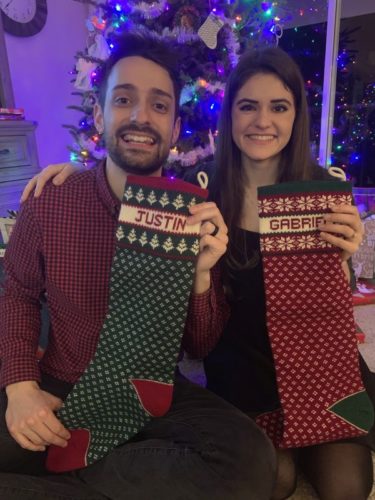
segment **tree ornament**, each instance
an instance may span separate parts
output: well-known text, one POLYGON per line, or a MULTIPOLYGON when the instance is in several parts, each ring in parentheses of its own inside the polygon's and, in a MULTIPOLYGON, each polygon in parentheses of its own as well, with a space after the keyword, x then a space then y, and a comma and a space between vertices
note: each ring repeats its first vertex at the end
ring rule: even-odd
POLYGON ((91 22, 96 29, 99 30, 104 30, 106 27, 106 21, 100 16, 95 15, 91 18, 91 22))
POLYGON ((130 8, 133 14, 139 14, 146 19, 153 19, 159 17, 165 10, 167 2, 166 0, 154 0, 151 4, 145 1, 137 2, 128 2, 126 7, 130 8))
POLYGON ((217 46, 217 35, 220 30, 224 25, 224 21, 218 16, 212 12, 211 12, 207 18, 198 31, 199 36, 207 46, 211 49, 215 49, 217 46))
POLYGON ((279 23, 275 23, 270 30, 271 32, 275 37, 275 45, 278 46, 280 38, 282 37, 283 33, 283 28, 279 23))
POLYGON ((178 10, 174 18, 173 25, 180 28, 184 29, 188 31, 192 31, 196 32, 198 30, 200 22, 200 15, 198 11, 195 7, 189 6, 185 6, 178 10))
POLYGON ((99 59, 103 61, 104 61, 108 58, 110 54, 110 50, 106 40, 104 36, 100 33, 97 33, 95 36, 94 41, 90 46, 88 49, 88 55, 93 58, 99 59))
POLYGON ((88 61, 83 58, 79 58, 76 64, 76 69, 78 73, 75 81, 74 86, 78 89, 86 91, 91 89, 91 74, 95 69, 97 65, 95 63, 88 61))

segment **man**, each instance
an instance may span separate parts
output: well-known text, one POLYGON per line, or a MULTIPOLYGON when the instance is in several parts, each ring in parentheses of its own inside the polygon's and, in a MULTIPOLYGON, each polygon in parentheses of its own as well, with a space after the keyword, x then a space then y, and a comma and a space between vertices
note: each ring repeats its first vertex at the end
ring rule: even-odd
MULTIPOLYGON (((177 139, 180 127, 178 112, 180 85, 177 77, 176 56, 163 41, 144 32, 125 34, 117 43, 117 48, 105 64, 99 86, 99 102, 95 105, 94 118, 98 132, 104 134, 108 155, 105 161, 96 168, 73 177, 57 190, 51 184, 39 199, 32 199, 23 205, 4 259, 7 277, 1 302, 0 351, 1 363, 0 382, 3 389, 0 406, 0 497, 10 499, 46 498, 183 499, 269 499, 275 472, 273 448, 251 420, 229 405, 198 386, 176 379, 171 407, 165 415, 150 420, 128 441, 117 446, 96 462, 75 472, 53 475, 44 468, 47 450, 68 448, 74 432, 65 427, 56 413, 81 378, 98 348, 102 326, 108 310, 110 271, 115 248, 115 236, 120 206, 128 174, 156 177, 160 175, 170 149, 177 139), (39 298, 46 292, 52 325, 47 350, 38 366, 35 356, 40 327, 39 298)), ((221 332, 225 314, 222 297, 216 297, 211 286, 211 269, 226 250, 227 230, 219 211, 214 203, 202 203, 190 209, 189 224, 202 223, 200 233, 200 252, 197 259, 183 346, 203 355, 216 341, 221 332), (214 313, 223 309, 222 317, 214 313)))

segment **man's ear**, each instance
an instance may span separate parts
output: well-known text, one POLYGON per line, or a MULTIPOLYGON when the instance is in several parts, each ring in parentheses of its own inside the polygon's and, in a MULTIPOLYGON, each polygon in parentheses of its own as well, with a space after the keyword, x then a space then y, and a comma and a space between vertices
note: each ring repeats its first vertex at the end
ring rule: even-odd
POLYGON ((96 129, 99 134, 102 134, 104 131, 104 122, 103 111, 101 106, 97 101, 94 105, 93 112, 94 122, 96 129))
POLYGON ((174 146, 178 140, 180 134, 181 122, 181 118, 179 115, 175 121, 171 141, 172 144, 170 145, 174 146))

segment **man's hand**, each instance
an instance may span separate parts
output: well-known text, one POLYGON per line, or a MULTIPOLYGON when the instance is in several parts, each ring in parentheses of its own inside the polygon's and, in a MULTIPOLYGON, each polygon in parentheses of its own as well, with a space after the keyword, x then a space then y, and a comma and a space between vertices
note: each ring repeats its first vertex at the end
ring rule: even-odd
POLYGON ((218 208, 214 202, 204 202, 191 207, 190 210, 191 216, 188 217, 187 224, 194 224, 201 223, 200 240, 200 252, 197 260, 195 273, 194 288, 194 293, 202 293, 209 289, 210 285, 210 270, 218 261, 222 255, 226 252, 228 241, 228 229, 218 208))
POLYGON ((62 163, 58 164, 53 164, 46 167, 41 172, 37 174, 28 182, 23 191, 20 201, 23 202, 27 199, 35 187, 34 197, 39 197, 42 192, 45 185, 51 178, 54 185, 59 185, 63 184, 68 177, 73 173, 82 171, 83 167, 69 163, 62 163))
POLYGON ((332 211, 333 212, 324 216, 324 223, 318 227, 321 231, 321 238, 338 247, 343 251, 341 257, 343 262, 347 261, 358 249, 362 241, 364 233, 364 227, 359 215, 358 209, 352 205, 342 205, 338 206, 331 206, 332 211))
POLYGON ((40 389, 38 385, 35 381, 26 381, 9 385, 6 389, 8 400, 8 404, 5 417, 7 426, 9 431, 12 436, 21 447, 33 451, 44 451, 48 445, 53 444, 62 447, 67 447, 67 441, 70 437, 70 433, 55 416, 54 411, 56 411, 62 406, 62 401, 51 394, 40 389))

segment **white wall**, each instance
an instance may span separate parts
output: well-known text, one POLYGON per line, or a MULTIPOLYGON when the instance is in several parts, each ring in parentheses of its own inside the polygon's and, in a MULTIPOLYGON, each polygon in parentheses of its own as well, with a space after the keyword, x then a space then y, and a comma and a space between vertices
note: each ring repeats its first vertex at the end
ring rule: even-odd
POLYGON ((74 57, 77 51, 85 48, 87 33, 85 23, 88 16, 88 7, 82 3, 71 0, 48 0, 48 16, 46 24, 41 32, 32 37, 22 38, 6 34, 5 36, 15 101, 15 106, 25 108, 26 119, 38 122, 36 133, 40 166, 43 167, 50 163, 68 160, 69 156, 67 145, 72 144, 72 139, 67 130, 63 128, 61 124, 70 124, 77 125, 80 116, 77 112, 65 109, 67 105, 80 103, 70 94, 74 89, 69 72, 73 69, 75 62, 74 57))

